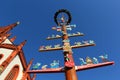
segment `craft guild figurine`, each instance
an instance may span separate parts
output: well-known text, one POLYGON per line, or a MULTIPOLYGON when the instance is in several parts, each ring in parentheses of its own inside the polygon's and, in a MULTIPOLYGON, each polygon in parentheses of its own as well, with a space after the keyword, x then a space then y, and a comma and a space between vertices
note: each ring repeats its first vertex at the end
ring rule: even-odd
POLYGON ((104 62, 108 62, 109 60, 108 59, 108 55, 107 54, 99 56, 102 60, 104 62))
POLYGON ((61 31, 61 26, 56 26, 58 27, 52 27, 53 30, 61 31))
POLYGON ((54 60, 53 63, 50 64, 51 68, 58 68, 59 66, 59 61, 54 60))
POLYGON ((76 24, 70 25, 73 29, 74 28, 76 27, 76 24))
POLYGON ((71 51, 71 46, 67 45, 65 45, 64 44, 63 49, 66 53, 66 51, 71 51))
POLYGON ((79 46, 83 43, 80 42, 76 42, 74 44, 77 46, 79 46))
POLYGON ((91 58, 90 57, 86 57, 86 63, 89 64, 93 64, 93 62, 91 58))
POLYGON ((55 35, 52 35, 52 38, 55 38, 55 35))
POLYGON ((60 35, 56 35, 56 37, 62 37, 60 35))
POLYGON ((57 19, 58 21, 59 19, 58 25, 62 25, 60 26, 65 25, 66 25, 66 24, 68 21, 68 19, 65 19, 63 15, 62 17, 57 19))
POLYGON ((65 57, 65 66, 68 67, 73 67, 75 64, 74 63, 71 59, 71 55, 69 54, 65 54, 67 55, 63 57, 65 57))
POLYGON ((48 36, 47 39, 50 39, 52 37, 48 36))
POLYGON ((56 27, 52 27, 53 31, 54 30, 58 29, 56 27))
POLYGON ((57 26, 57 31, 62 31, 60 26, 57 26))
POLYGON ((69 33, 66 35, 71 36, 73 35, 69 33))
POLYGON ((66 29, 71 31, 73 29, 71 27, 67 27, 66 29))
POLYGON ((72 33, 73 36, 77 34, 73 33, 72 33))
POLYGON ((54 45, 54 48, 60 48, 60 44, 56 44, 58 45, 54 45))
POLYGON ((79 35, 82 33, 78 32, 76 33, 79 35))
POLYGON ((61 20, 61 23, 64 23, 65 21, 63 15, 60 20, 61 20))
POLYGON ((47 49, 51 49, 52 46, 51 45, 49 46, 44 47, 47 49))
POLYGON ((67 40, 63 40, 63 42, 70 42, 70 40, 68 38, 67 40))
POLYGON ((81 66, 84 65, 86 65, 86 63, 83 58, 79 58, 81 66))
POLYGON ((62 31, 60 32, 63 34, 68 34, 66 32, 62 31))
POLYGON ((65 61, 70 61, 69 55, 67 54, 63 57, 65 57, 65 61))
POLYGON ((93 40, 89 40, 90 45, 91 44, 94 44, 94 41, 93 40))
POLYGON ((44 50, 45 48, 45 46, 41 46, 40 49, 40 50, 44 50))
POLYGON ((67 28, 72 27, 70 28, 75 28, 76 26, 74 23, 73 25, 68 25, 66 26, 67 28))
POLYGON ((97 58, 93 57, 93 62, 94 64, 98 64, 99 63, 97 58))
POLYGON ((81 41, 85 44, 89 44, 89 41, 81 41))
POLYGON ((48 65, 44 65, 40 68, 42 69, 46 69, 48 65))
POLYGON ((37 64, 33 65, 32 70, 36 70, 39 69, 39 68, 41 64, 42 63, 35 63, 37 64))

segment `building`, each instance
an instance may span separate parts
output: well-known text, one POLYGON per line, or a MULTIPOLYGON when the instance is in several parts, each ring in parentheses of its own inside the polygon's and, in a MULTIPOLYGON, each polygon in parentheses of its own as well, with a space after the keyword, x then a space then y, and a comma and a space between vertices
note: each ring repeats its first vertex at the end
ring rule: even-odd
POLYGON ((29 74, 28 75, 26 71, 28 66, 28 64, 27 66, 26 60, 24 56, 24 53, 22 48, 26 42, 27 41, 24 41, 18 45, 16 45, 13 43, 16 38, 17 37, 9 38, 10 34, 9 32, 16 26, 20 23, 18 22, 11 24, 7 26, 1 27, 0 28, 0 80, 33 80, 29 74), (23 77, 24 75, 24 79, 23 77))

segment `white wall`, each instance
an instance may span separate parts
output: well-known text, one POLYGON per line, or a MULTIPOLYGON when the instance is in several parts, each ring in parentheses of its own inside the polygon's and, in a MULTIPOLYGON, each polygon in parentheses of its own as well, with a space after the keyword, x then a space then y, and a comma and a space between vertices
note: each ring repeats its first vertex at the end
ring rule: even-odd
POLYGON ((3 58, 0 60, 0 64, 2 64, 3 61, 7 59, 7 57, 14 51, 12 50, 7 49, 3 48, 0 48, 0 54, 3 54, 3 58))
POLYGON ((7 43, 8 44, 12 44, 9 39, 7 39, 3 42, 2 43, 2 44, 7 43))
POLYGON ((19 65, 19 69, 20 71, 16 80, 20 80, 22 78, 23 72, 23 68, 20 60, 18 54, 14 59, 7 67, 4 72, 0 75, 0 80, 4 80, 7 75, 14 66, 15 65, 19 65))
MULTIPOLYGON (((19 56, 17 55, 11 62, 0 76, 0 80, 4 80, 7 75, 10 71, 15 65, 19 65, 19 71, 20 71, 16 80, 21 80, 21 79, 23 75, 23 69, 19 56)), ((7 49, 3 48, 0 48, 0 54, 3 54, 4 55, 2 59, 1 58, 0 63, 1 65, 3 61, 7 59, 7 57, 14 51, 12 50, 7 49)), ((5 43, 12 44, 7 38, 3 43, 5 43)))

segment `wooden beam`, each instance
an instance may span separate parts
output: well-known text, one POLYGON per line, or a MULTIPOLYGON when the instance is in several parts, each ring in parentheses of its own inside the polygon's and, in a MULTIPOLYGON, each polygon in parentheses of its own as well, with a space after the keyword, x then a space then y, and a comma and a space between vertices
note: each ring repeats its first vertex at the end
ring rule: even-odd
POLYGON ((28 71, 29 70, 31 65, 32 65, 33 59, 29 62, 27 69, 24 71, 23 75, 22 80, 26 80, 28 76, 27 70, 28 71))
POLYGON ((40 52, 49 51, 60 50, 64 49, 61 47, 58 48, 54 48, 44 49, 41 50, 39 49, 40 52))
MULTIPOLYGON (((95 64, 91 64, 80 66, 75 66, 75 70, 78 71, 86 70, 90 69, 97 68, 105 66, 113 65, 115 63, 112 61, 110 62, 106 62, 95 64)), ((65 72, 65 68, 63 67, 59 67, 61 68, 50 68, 37 70, 28 70, 27 73, 60 73, 65 72)))
POLYGON ((100 67, 112 65, 114 64, 113 60, 112 62, 106 62, 95 64, 91 64, 80 66, 76 66, 76 71, 79 71, 91 69, 100 67))
POLYGON ((6 40, 11 34, 4 34, 0 36, 0 44, 6 40))
POLYGON ((27 73, 59 73, 64 72, 64 67, 59 67, 61 68, 50 68, 37 70, 28 70, 27 73))
POLYGON ((9 40, 12 42, 14 42, 16 38, 16 36, 13 37, 9 40))
MULTIPOLYGON (((59 39, 63 37, 61 35, 60 37, 55 37, 53 38, 51 37, 45 39, 48 40, 59 39)), ((70 37, 75 37, 80 36, 84 36, 84 34, 78 34, 74 35, 67 36, 70 37)))
POLYGON ((80 48, 84 47, 95 46, 97 44, 82 44, 78 46, 76 45, 70 46, 73 48, 80 48))
MULTIPOLYGON (((80 48, 84 47, 95 46, 95 44, 82 44, 78 46, 76 45, 71 46, 71 48, 74 48, 72 49, 76 48, 80 48)), ((43 49, 40 50, 39 48, 40 53, 41 52, 50 51, 59 50, 63 50, 63 48, 61 47, 57 48, 55 48, 43 49)))
POLYGON ((4 27, 1 27, 0 30, 1 30, 0 33, 5 34, 7 33, 20 23, 21 22, 17 22, 12 24, 11 24, 4 27))
POLYGON ((0 48, 3 48, 15 50, 17 46, 12 44, 0 44, 0 48))
POLYGON ((36 76, 36 74, 33 74, 32 80, 35 80, 36 76))

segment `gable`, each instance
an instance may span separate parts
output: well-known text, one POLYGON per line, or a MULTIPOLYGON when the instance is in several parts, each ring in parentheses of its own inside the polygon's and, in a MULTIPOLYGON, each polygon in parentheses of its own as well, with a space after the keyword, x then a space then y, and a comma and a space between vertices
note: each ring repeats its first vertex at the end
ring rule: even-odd
POLYGON ((1 43, 3 44, 12 44, 12 42, 8 39, 7 39, 3 42, 1 43))

